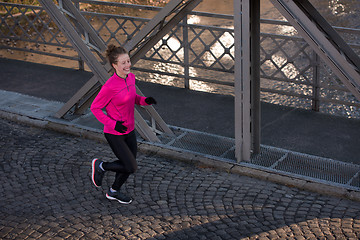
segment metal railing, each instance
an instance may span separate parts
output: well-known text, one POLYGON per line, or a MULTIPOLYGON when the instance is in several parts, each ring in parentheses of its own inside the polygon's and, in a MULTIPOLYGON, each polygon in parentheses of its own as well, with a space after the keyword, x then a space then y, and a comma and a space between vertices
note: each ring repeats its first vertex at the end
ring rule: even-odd
MULTIPOLYGON (((223 94, 233 94, 234 78, 234 38, 233 15, 214 14, 201 12, 192 12, 176 27, 146 54, 133 68, 140 80, 145 79, 144 75, 151 75, 153 80, 163 83, 158 76, 167 76, 165 84, 223 94)), ((260 73, 261 79, 261 93, 262 101, 289 106, 311 109, 350 117, 359 118, 359 113, 360 104, 327 67, 303 39, 296 35, 295 31, 287 22, 267 19, 261 19, 260 73), (283 32, 285 28, 290 34, 283 32)), ((10 56, 12 51, 20 51, 30 54, 38 54, 62 58, 79 62, 79 68, 84 70, 84 64, 70 44, 41 7, 0 2, 1 14, 0 48, 4 57, 10 56)), ((123 45, 138 33, 141 28, 162 8, 149 6, 97 1, 76 1, 77 6, 81 7, 83 16, 88 20, 106 44, 113 43, 123 45)), ((353 29, 336 27, 335 29, 343 36, 356 53, 360 54, 360 29, 353 29)))

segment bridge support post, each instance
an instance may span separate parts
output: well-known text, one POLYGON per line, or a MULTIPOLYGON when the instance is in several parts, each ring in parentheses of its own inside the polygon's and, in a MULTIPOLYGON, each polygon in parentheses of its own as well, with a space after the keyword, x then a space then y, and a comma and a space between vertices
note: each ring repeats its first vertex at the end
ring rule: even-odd
POLYGON ((260 83, 259 66, 260 26, 260 0, 234 0, 234 27, 235 39, 234 43, 235 49, 235 77, 234 75, 235 84, 235 156, 238 162, 243 161, 250 161, 252 151, 256 153, 260 151, 260 83))

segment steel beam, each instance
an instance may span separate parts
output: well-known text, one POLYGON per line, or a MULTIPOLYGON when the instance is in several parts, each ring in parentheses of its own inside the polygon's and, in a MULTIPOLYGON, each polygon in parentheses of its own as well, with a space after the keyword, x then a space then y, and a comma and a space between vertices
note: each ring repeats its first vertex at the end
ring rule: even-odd
POLYGON ((250 41, 251 53, 251 109, 251 122, 252 144, 252 152, 255 154, 260 153, 261 133, 261 114, 260 85, 260 0, 250 0, 250 35, 251 43, 250 41))
POLYGON ((103 66, 99 62, 91 52, 88 47, 84 42, 67 18, 53 2, 54 1, 39 0, 39 2, 46 10, 49 15, 67 38, 73 46, 83 60, 85 60, 87 64, 91 70, 98 78, 102 85, 104 84, 110 76, 103 66))
POLYGON ((234 28, 235 38, 234 42, 235 50, 235 108, 235 156, 238 162, 243 161, 250 161, 251 153, 251 100, 250 96, 251 86, 251 81, 250 68, 251 64, 250 35, 250 0, 241 0, 237 1, 234 1, 234 28))
MULTIPOLYGON (((136 40, 142 45, 135 49, 131 54, 131 59, 135 63, 139 60, 160 40, 175 26, 181 21, 182 21, 184 17, 196 7, 202 0, 189 0, 182 4, 181 7, 170 20, 166 23, 162 22, 166 19, 162 18, 173 12, 166 8, 166 12, 161 12, 156 16, 147 24, 148 28, 144 30, 144 33, 141 33, 141 36, 145 36, 143 38, 144 41, 136 40), (157 29, 156 34, 151 31, 157 29)), ((171 6, 177 8, 179 7, 179 0, 172 0, 169 4, 171 3, 171 6)), ((130 43, 128 45, 124 45, 128 48, 133 47, 134 43, 130 43)))
POLYGON ((270 0, 273 4, 287 19, 305 40, 339 78, 342 82, 357 99, 360 100, 360 59, 335 31, 307 0, 270 0))
POLYGON ((86 42, 99 52, 102 52, 106 50, 106 46, 103 40, 99 37, 97 32, 94 29, 83 16, 80 12, 75 6, 72 2, 71 0, 59 0, 59 4, 61 3, 64 10, 69 12, 73 18, 76 25, 80 25, 79 29, 78 27, 79 32, 83 33, 83 34, 87 41, 86 42))
POLYGON ((70 100, 64 104, 60 110, 55 114, 55 117, 60 118, 64 116, 72 107, 76 106, 83 97, 96 86, 100 87, 101 85, 99 82, 98 78, 95 76, 94 76, 85 84, 72 96, 70 100))
POLYGON ((160 25, 164 23, 166 17, 177 8, 178 8, 183 1, 184 0, 171 0, 165 7, 161 9, 159 13, 146 24, 140 31, 140 32, 125 44, 124 47, 127 51, 131 51, 132 50, 141 42, 148 37, 151 33, 155 32, 155 28, 160 26, 160 25))

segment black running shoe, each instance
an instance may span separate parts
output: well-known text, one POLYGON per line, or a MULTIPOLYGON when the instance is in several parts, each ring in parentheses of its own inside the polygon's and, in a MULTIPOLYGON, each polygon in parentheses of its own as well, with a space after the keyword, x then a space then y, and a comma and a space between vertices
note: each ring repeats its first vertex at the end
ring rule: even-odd
POLYGON ((119 191, 115 192, 111 192, 110 189, 106 195, 106 197, 110 200, 116 200, 120 203, 125 204, 130 204, 132 201, 132 199, 119 191))
POLYGON ((92 162, 92 180, 94 184, 96 187, 100 187, 102 185, 102 181, 105 173, 100 167, 101 160, 95 159, 92 162))

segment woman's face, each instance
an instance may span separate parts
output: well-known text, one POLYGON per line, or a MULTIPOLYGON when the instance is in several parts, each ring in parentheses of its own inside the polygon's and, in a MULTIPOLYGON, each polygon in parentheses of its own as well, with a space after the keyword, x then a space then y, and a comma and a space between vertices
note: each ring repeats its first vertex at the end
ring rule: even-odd
POLYGON ((127 75, 128 74, 130 73, 131 63, 130 58, 128 54, 120 54, 117 59, 117 62, 114 64, 112 64, 118 76, 125 79, 127 75))

